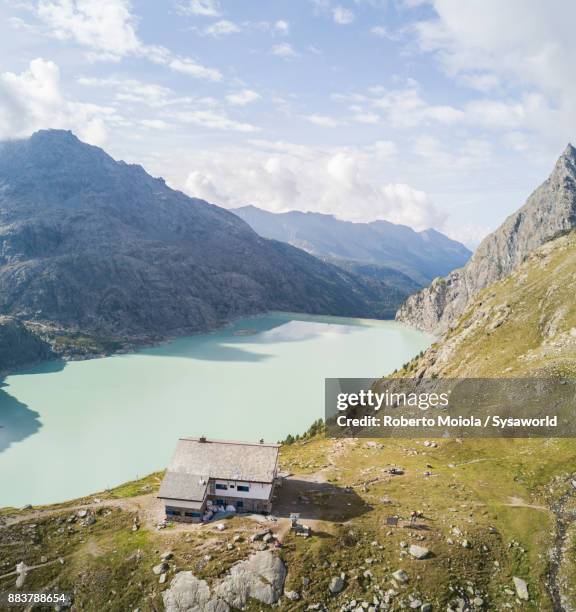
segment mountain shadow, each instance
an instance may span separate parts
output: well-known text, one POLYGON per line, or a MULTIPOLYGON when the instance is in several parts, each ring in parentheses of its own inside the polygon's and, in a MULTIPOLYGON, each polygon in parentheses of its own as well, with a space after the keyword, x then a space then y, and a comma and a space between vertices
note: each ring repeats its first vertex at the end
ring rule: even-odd
POLYGON ((35 412, 2 389, 0 389, 0 453, 4 452, 13 444, 21 441, 38 432, 42 426, 39 413, 35 412))

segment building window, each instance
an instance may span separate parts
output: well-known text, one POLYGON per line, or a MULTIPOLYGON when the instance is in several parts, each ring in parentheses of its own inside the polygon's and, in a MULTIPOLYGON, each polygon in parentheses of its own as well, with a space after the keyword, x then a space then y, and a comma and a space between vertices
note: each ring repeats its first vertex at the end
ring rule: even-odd
POLYGON ((202 515, 201 513, 195 512, 185 512, 185 516, 188 517, 201 517, 202 515))
POLYGON ((245 492, 249 492, 250 488, 249 485, 238 485, 237 488, 238 491, 245 492))
POLYGON ((215 500, 217 505, 225 505, 225 501, 222 499, 219 499, 215 500))
POLYGON ((220 490, 226 490, 228 489, 227 485, 223 484, 216 483, 215 485, 215 489, 220 490))
POLYGON ((167 508, 166 511, 166 515, 173 516, 180 516, 180 511, 169 508, 167 508))
POLYGON ((238 508, 242 508, 244 507, 244 503, 243 501, 240 501, 236 502, 236 507, 238 508))

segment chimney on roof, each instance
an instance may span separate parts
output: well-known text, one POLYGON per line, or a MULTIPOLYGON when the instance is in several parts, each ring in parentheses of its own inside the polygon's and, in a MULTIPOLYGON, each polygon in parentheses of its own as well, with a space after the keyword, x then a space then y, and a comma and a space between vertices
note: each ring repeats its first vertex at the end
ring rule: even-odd
POLYGON ((206 437, 204 436, 203 436, 199 438, 199 442, 202 443, 206 443, 207 441, 206 437))
POLYGON ((264 440, 262 437, 259 442, 260 444, 264 444, 264 440))

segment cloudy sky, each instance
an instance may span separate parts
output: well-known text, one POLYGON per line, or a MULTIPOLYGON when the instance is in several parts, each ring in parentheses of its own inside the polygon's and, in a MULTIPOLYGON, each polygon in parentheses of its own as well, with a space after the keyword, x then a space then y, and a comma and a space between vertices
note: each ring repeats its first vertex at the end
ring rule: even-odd
POLYGON ((272 211, 314 210, 359 222, 382 218, 421 229, 433 226, 472 246, 511 213, 548 174, 567 142, 576 140, 576 36, 576 2, 567 0, 264 0, 0 0, 0 138, 24 137, 41 128, 67 128, 119 158, 142 164, 151 174, 164 176, 172 186, 226 207, 253 204, 272 211))

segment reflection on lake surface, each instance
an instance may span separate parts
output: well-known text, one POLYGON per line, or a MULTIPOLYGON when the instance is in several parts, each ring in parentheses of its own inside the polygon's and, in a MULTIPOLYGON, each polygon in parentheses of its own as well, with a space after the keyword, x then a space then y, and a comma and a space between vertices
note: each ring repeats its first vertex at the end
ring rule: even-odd
POLYGON ((275 313, 241 320, 216 332, 177 339, 167 344, 126 355, 67 363, 51 362, 7 377, 0 387, 0 506, 51 503, 89 494, 165 467, 178 437, 206 435, 213 438, 276 441, 291 433, 300 433, 323 414, 324 377, 378 377, 393 370, 431 344, 431 337, 396 323, 275 313))

